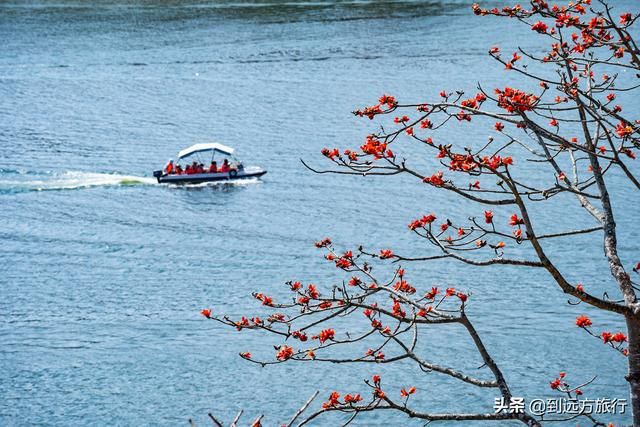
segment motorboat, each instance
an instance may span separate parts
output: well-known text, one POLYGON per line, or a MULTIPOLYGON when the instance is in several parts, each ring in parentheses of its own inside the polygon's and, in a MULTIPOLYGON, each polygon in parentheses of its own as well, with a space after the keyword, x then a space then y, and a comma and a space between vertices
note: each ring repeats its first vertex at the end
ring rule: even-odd
POLYGON ((268 172, 259 167, 251 166, 246 167, 234 157, 234 149, 218 143, 198 143, 180 151, 175 161, 171 160, 164 170, 157 170, 152 173, 159 183, 188 184, 247 179, 260 177, 268 172), (211 166, 215 164, 215 169, 211 166))

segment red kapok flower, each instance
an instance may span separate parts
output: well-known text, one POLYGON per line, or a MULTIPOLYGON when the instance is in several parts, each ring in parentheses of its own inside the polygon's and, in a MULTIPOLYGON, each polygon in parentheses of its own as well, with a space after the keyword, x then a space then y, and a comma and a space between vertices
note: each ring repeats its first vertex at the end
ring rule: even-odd
POLYGON ((620 343, 627 341, 627 336, 621 332, 618 332, 611 337, 611 341, 615 342, 620 343))
POLYGON ((386 104, 388 108, 392 108, 397 105, 397 102, 393 96, 391 96, 384 94, 383 96, 379 98, 379 104, 386 104))
POLYGON ((495 91, 498 96, 498 106, 510 112, 508 113, 529 111, 534 108, 538 100, 536 96, 532 94, 528 94, 520 90, 507 87, 503 90, 497 89, 495 91))
POLYGON ((623 122, 619 122, 617 126, 616 127, 616 133, 619 137, 624 138, 632 134, 633 132, 633 128, 623 122))
POLYGON ((512 226, 520 225, 524 224, 524 220, 522 218, 518 218, 517 214, 513 214, 510 218, 509 225, 512 226))
POLYGON ((280 348, 276 355, 276 359, 283 361, 290 359, 293 355, 294 351, 292 350, 294 349, 288 346, 284 345, 280 347, 280 348))
POLYGON ((432 287, 431 291, 426 294, 425 293, 425 298, 428 299, 434 299, 435 297, 439 292, 439 291, 437 287, 432 287))
POLYGON ((578 317, 577 316, 575 324, 579 327, 585 328, 591 326, 592 326, 592 322, 586 315, 582 315, 578 317))
POLYGON ((292 333, 292 337, 298 339, 303 342, 307 341, 308 337, 307 337, 306 333, 298 331, 293 331, 292 333))
POLYGON ((333 340, 334 338, 335 333, 334 329, 324 329, 326 330, 322 330, 318 336, 313 338, 315 338, 319 339, 320 343, 323 343, 328 340, 333 340))
POLYGON ((361 284, 362 282, 360 278, 354 276, 354 277, 351 278, 349 282, 348 281, 349 286, 357 286, 361 284))
POLYGON ((256 299, 262 301, 262 304, 268 306, 273 306, 273 301, 271 297, 268 297, 268 296, 261 293, 258 293, 254 295, 256 299))
POLYGON ((414 394, 416 391, 416 387, 412 387, 407 390, 403 388, 401 389, 400 393, 401 397, 406 398, 410 396, 408 395, 414 394))
POLYGON ((372 380, 375 386, 379 387, 380 385, 381 378, 380 375, 374 375, 372 378, 372 380))
POLYGON ((360 401, 362 401, 362 397, 358 394, 350 395, 352 394, 346 394, 344 397, 344 402, 347 404, 352 403, 356 403, 360 401))
POLYGON ((321 248, 329 246, 332 243, 330 238, 327 237, 322 240, 315 243, 315 245, 317 248, 321 248))
POLYGON ((487 224, 491 224, 493 221, 493 216, 494 216, 492 211, 490 210, 484 212, 485 220, 485 221, 487 224))
POLYGON ((390 258, 394 256, 393 251, 389 249, 384 249, 380 251, 380 258, 382 259, 386 259, 390 258))
POLYGON ((548 29, 547 25, 543 22, 541 21, 539 21, 532 25, 531 29, 539 33, 546 33, 547 29, 548 29))
POLYGON ((444 174, 440 171, 430 176, 432 177, 427 177, 423 178, 423 182, 428 183, 435 186, 443 186, 445 183, 443 179, 442 180, 443 175, 444 174))
POLYGON ((344 258, 340 258, 335 261, 335 264, 338 269, 339 268, 345 269, 350 267, 353 265, 351 261, 348 259, 344 258))
POLYGON ((340 395, 337 391, 333 391, 329 397, 328 401, 327 401, 322 404, 323 409, 326 409, 340 405, 339 399, 340 395))

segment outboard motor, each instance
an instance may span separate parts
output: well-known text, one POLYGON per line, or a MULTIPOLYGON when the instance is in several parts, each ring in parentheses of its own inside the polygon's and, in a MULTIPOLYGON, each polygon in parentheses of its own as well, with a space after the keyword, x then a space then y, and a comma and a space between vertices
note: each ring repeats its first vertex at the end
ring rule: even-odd
POLYGON ((153 176, 157 178, 158 182, 160 182, 160 179, 163 175, 163 171, 161 170, 157 170, 153 171, 153 176))

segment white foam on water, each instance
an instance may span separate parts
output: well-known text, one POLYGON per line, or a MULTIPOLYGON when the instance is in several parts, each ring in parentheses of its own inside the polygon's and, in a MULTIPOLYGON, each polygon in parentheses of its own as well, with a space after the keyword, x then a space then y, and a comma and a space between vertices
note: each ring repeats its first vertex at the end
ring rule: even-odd
MULTIPOLYGON (((31 179, 0 180, 0 189, 6 189, 22 191, 45 191, 68 190, 108 186, 159 185, 156 178, 131 175, 126 175, 115 173, 98 173, 74 171, 68 171, 58 174, 48 175, 18 174, 24 177, 28 176, 31 179)), ((260 180, 255 178, 226 181, 209 182, 194 184, 183 184, 179 185, 171 184, 160 184, 167 187, 197 188, 213 186, 244 186, 258 183, 260 180)))
POLYGON ((152 185, 157 183, 157 179, 150 177, 143 177, 128 175, 102 173, 80 172, 68 171, 49 180, 41 181, 41 185, 36 188, 38 190, 48 190, 73 189, 103 186, 138 185, 152 185))
POLYGON ((30 179, 0 180, 0 188, 5 188, 20 190, 43 191, 54 190, 66 190, 104 186, 139 185, 150 185, 158 183, 155 178, 119 174, 82 172, 78 171, 68 171, 63 173, 46 176, 41 175, 36 177, 30 174, 26 175, 30 179))

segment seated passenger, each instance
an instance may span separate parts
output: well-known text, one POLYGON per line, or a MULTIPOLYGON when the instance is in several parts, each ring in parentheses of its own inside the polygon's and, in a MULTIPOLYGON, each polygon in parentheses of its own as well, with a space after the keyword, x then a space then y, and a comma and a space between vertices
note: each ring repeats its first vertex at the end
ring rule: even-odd
POLYGON ((189 175, 193 173, 192 165, 187 165, 186 168, 185 172, 188 176, 189 175))
POLYGON ((168 175, 172 174, 175 172, 174 167, 173 161, 174 160, 170 159, 164 169, 164 173, 168 175))
POLYGON ((198 164, 197 167, 197 173, 205 173, 204 166, 203 164, 198 164))
POLYGON ((226 158, 223 162, 222 166, 220 168, 220 172, 224 173, 228 173, 230 170, 230 166, 227 159, 226 158))
POLYGON ((212 161, 208 169, 208 172, 211 173, 216 173, 218 172, 217 163, 214 161, 212 161))
POLYGON ((179 164, 177 165, 176 166, 176 173, 177 175, 181 175, 183 174, 183 170, 182 168, 179 164))

